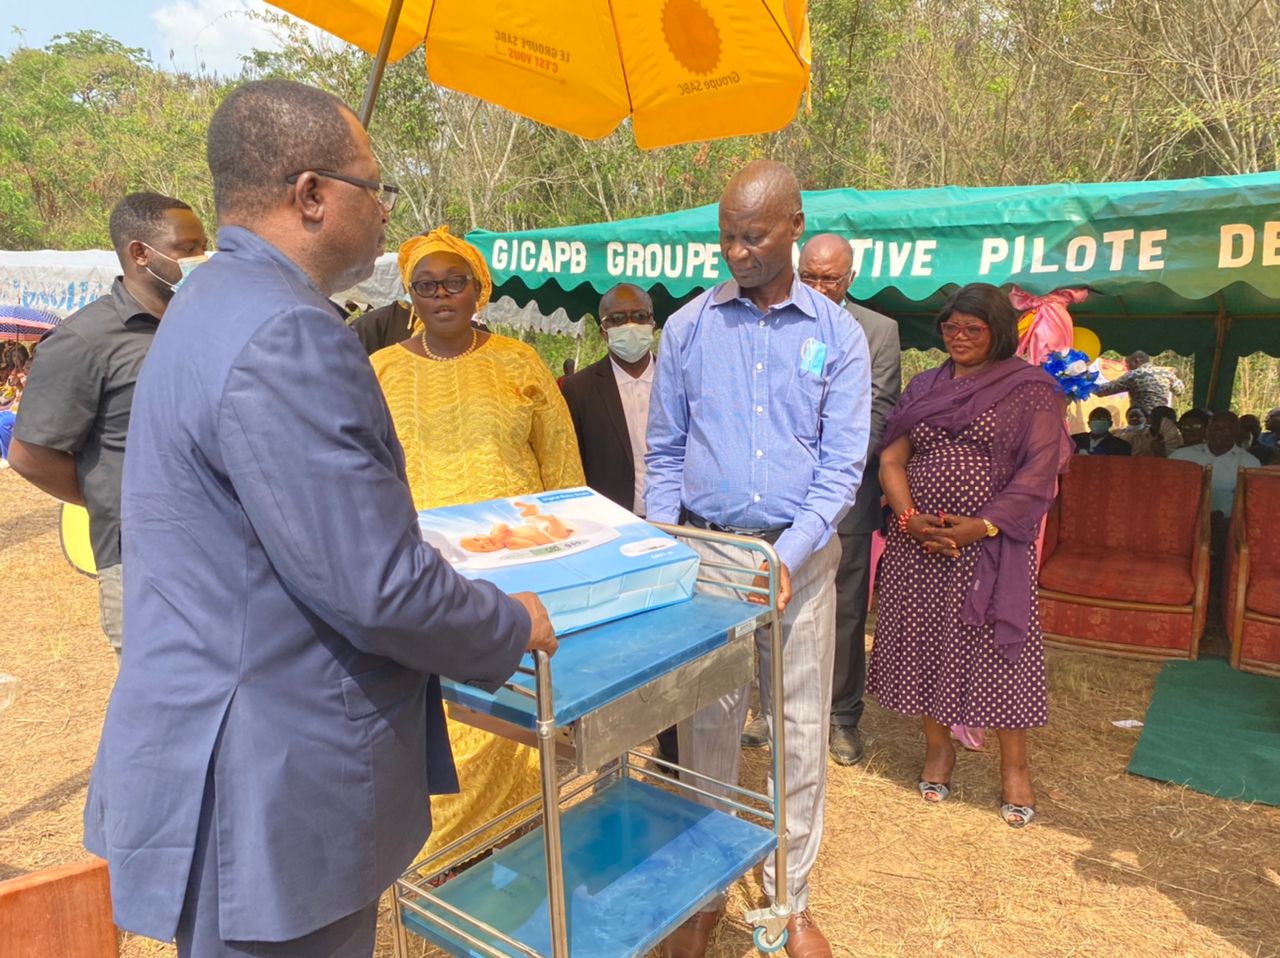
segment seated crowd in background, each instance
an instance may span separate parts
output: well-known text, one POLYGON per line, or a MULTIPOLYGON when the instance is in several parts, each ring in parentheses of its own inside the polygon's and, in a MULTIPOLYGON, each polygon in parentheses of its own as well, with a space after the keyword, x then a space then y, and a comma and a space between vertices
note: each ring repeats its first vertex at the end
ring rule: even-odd
POLYGON ((5 344, 0 354, 0 470, 8 469, 8 450, 21 397, 26 381, 30 360, 30 353, 23 344, 15 341, 5 344))
POLYGON ((1124 455, 1189 459, 1211 465, 1210 459, 1235 462, 1238 458, 1242 468, 1280 464, 1276 451, 1277 438, 1280 434, 1280 408, 1271 410, 1266 417, 1267 430, 1257 415, 1243 415, 1192 408, 1175 420, 1174 409, 1157 405, 1149 414, 1138 406, 1130 406, 1125 415, 1127 425, 1115 429, 1112 411, 1105 406, 1094 406, 1088 413, 1088 431, 1072 434, 1077 453, 1095 455, 1124 455), (1215 419, 1219 420, 1219 432, 1214 447, 1219 450, 1215 453, 1209 451, 1209 433, 1215 419), (1229 418, 1231 436, 1224 433, 1229 418))
POLYGON ((1236 490, 1239 470, 1280 464, 1276 449, 1280 428, 1280 407, 1270 410, 1264 423, 1255 414, 1237 415, 1229 411, 1213 412, 1197 408, 1186 411, 1173 426, 1174 410, 1162 405, 1153 407, 1149 414, 1138 405, 1131 405, 1126 414, 1127 426, 1114 430, 1111 410, 1097 405, 1088 412, 1088 431, 1072 434, 1076 453, 1090 455, 1159 457, 1187 461, 1211 467, 1211 576, 1214 583, 1220 578, 1236 490))

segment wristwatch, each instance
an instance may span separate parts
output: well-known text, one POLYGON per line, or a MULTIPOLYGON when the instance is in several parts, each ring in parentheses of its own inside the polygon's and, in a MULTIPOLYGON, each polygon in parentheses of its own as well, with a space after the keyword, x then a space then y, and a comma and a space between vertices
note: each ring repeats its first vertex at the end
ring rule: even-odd
POLYGON ((999 534, 999 530, 995 525, 985 518, 980 519, 984 524, 986 528, 986 537, 994 537, 999 534))

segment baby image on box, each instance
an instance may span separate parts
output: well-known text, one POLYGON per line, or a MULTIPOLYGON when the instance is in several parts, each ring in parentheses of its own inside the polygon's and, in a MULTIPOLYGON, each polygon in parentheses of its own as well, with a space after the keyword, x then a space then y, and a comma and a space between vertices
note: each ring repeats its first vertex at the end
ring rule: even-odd
POLYGON ((557 632, 571 631, 691 598, 698 559, 691 549, 590 489, 578 488, 424 511, 418 517, 423 536, 464 576, 488 580, 508 592, 534 591, 548 608, 557 632))

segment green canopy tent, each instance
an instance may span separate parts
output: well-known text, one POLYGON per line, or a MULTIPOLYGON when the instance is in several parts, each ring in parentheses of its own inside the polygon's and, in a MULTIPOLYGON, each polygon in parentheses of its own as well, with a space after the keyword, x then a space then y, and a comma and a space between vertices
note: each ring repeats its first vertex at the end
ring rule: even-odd
MULTIPOLYGON (((1168 349, 1196 357, 1196 402, 1226 405, 1239 357, 1259 351, 1280 354, 1280 173, 1167 181, 990 188, 958 188, 865 192, 849 189, 805 193, 808 233, 833 232, 851 239, 857 274, 850 295, 899 320, 905 348, 939 345, 930 321, 949 290, 978 279, 1042 294, 1061 287, 1090 287, 1091 297, 1071 310, 1078 324, 1097 331, 1105 349, 1157 352, 1168 349)), ((488 257, 498 294, 538 302, 544 312, 561 305, 574 317, 594 312, 601 294, 619 281, 650 288, 660 315, 728 276, 719 252, 715 205, 660 215, 606 223, 509 233, 474 231, 467 235, 488 257)))

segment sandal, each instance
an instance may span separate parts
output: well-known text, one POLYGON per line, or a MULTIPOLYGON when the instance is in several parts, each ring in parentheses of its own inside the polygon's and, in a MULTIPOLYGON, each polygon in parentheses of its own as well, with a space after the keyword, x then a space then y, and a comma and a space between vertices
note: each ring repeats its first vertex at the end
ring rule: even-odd
POLYGON ((1005 823, 1012 828, 1022 828, 1031 823, 1035 816, 1036 810, 1034 805, 1025 806, 1004 802, 1002 797, 1002 803, 1000 807, 1000 814, 1005 823))
POLYGON ((951 792, 948 783, 929 782, 924 780, 919 780, 917 786, 921 796, 927 804, 937 804, 946 800, 951 792))

